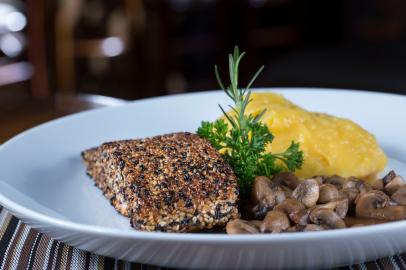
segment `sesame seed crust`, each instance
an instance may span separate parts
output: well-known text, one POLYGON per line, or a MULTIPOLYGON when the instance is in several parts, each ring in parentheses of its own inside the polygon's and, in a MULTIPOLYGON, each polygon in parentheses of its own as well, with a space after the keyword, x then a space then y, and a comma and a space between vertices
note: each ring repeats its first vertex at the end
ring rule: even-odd
POLYGON ((231 219, 238 218, 237 200, 238 190, 236 177, 229 165, 209 142, 194 134, 185 132, 168 134, 144 139, 116 141, 103 144, 99 147, 90 149, 81 153, 89 176, 93 178, 96 184, 104 193, 118 212, 130 218, 132 226, 137 230, 152 231, 185 232, 212 228, 218 226, 223 226, 231 219))

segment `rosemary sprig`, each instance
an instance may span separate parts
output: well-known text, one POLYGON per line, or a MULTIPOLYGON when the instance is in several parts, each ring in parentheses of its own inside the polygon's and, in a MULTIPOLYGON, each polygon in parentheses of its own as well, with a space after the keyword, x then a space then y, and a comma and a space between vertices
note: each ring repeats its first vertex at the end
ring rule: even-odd
POLYGON ((215 75, 219 85, 233 102, 234 106, 230 105, 231 113, 227 113, 224 108, 219 104, 220 108, 231 127, 222 119, 219 119, 214 122, 203 121, 197 132, 198 135, 209 140, 214 147, 222 152, 224 157, 233 168, 238 178, 238 183, 241 195, 246 196, 250 192, 253 180, 256 176, 261 175, 271 176, 282 171, 294 171, 300 168, 303 162, 303 153, 299 148, 299 144, 292 141, 291 145, 287 148, 285 152, 273 154, 265 151, 268 144, 272 143, 274 137, 266 125, 260 121, 266 110, 264 110, 255 116, 251 114, 246 114, 246 109, 251 100, 251 92, 250 88, 255 80, 262 71, 263 66, 256 72, 248 84, 246 88, 239 88, 238 83, 239 65, 245 53, 240 53, 237 45, 229 56, 229 74, 230 84, 225 88, 219 73, 218 69, 215 65, 215 75))

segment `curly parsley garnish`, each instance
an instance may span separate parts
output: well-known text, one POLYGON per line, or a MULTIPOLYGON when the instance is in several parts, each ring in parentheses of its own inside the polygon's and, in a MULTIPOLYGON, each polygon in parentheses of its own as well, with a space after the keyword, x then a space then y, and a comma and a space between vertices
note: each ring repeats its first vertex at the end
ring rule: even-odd
POLYGON ((299 143, 292 142, 290 146, 282 153, 267 153, 265 150, 268 144, 272 143, 274 137, 266 125, 260 121, 266 110, 256 115, 248 114, 245 113, 247 106, 251 101, 250 97, 251 93, 250 88, 254 81, 263 69, 263 66, 257 71, 248 84, 246 88, 238 88, 238 80, 239 64, 245 53, 239 53, 239 48, 235 46, 233 54, 229 54, 229 69, 230 85, 225 87, 220 77, 217 66, 215 66, 215 75, 219 85, 231 99, 235 104, 231 108, 231 113, 226 113, 222 106, 219 105, 229 123, 229 126, 223 119, 219 119, 214 122, 203 121, 197 131, 198 135, 208 140, 216 149, 221 151, 226 161, 229 162, 238 178, 238 183, 241 195, 246 196, 250 192, 253 180, 256 176, 263 175, 270 177, 275 174, 282 171, 294 171, 301 168, 303 161, 303 153, 299 148, 299 143))

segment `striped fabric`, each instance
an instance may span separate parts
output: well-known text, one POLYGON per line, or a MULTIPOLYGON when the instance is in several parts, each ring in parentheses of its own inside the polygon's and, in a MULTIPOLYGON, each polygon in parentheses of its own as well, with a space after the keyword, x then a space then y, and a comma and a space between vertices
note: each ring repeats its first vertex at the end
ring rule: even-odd
MULTIPOLYGON (((64 244, 37 232, 21 222, 0 206, 0 270, 29 269, 37 270, 42 269, 47 270, 54 269, 63 270, 67 269, 78 270, 87 270, 108 269, 121 270, 140 269, 144 270, 163 269, 168 269, 163 268, 126 262, 93 254, 64 244)), ((395 256, 362 264, 338 268, 341 269, 360 269, 364 270, 375 269, 406 269, 406 254, 395 256)))

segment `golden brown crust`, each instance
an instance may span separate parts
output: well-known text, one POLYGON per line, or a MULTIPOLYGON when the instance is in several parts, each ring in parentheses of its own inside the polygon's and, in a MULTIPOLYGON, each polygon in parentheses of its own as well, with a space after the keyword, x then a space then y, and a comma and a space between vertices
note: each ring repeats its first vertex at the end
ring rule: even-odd
POLYGON ((188 133, 175 133, 139 140, 127 140, 106 143, 97 148, 93 148, 81 153, 89 174, 120 213, 131 218, 131 223, 135 229, 150 231, 174 231, 181 232, 212 228, 225 225, 227 221, 238 217, 237 202, 238 191, 236 177, 231 168, 223 159, 216 149, 211 146, 209 142, 194 134, 188 133))

